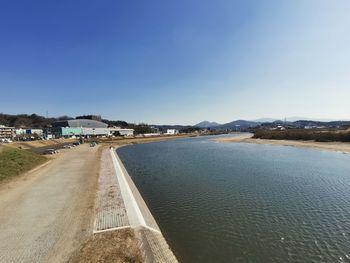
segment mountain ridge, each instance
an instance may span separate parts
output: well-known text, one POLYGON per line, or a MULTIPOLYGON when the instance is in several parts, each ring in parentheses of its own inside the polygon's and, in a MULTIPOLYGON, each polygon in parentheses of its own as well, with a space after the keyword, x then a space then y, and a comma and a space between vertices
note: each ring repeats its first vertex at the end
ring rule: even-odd
POLYGON ((205 121, 207 120, 203 121, 193 126, 203 128, 209 128, 221 126, 221 125, 223 125, 216 122, 205 121))

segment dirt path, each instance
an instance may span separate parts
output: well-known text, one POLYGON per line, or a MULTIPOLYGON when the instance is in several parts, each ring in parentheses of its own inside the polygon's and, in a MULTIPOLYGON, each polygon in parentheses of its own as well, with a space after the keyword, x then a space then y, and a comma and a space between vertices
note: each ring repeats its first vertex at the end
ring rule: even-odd
POLYGON ((86 144, 70 149, 64 150, 46 166, 28 175, 0 187, 0 262, 66 262, 74 251, 92 234, 93 218, 93 206, 98 175, 100 149, 96 147, 90 147, 86 144))

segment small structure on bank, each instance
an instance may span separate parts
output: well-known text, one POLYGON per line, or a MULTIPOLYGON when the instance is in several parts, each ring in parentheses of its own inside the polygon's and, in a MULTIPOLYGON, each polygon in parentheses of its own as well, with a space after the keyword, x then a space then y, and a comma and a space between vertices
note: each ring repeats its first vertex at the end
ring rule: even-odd
POLYGON ((179 134, 179 131, 176 129, 167 129, 166 135, 174 135, 179 134))

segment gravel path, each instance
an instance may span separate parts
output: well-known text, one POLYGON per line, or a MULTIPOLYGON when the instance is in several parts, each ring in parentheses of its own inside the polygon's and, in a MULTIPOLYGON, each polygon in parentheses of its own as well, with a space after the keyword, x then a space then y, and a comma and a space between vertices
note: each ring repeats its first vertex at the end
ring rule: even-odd
POLYGON ((1 185, 0 190, 0 262, 66 262, 70 256, 91 234, 93 226, 93 207, 99 167, 99 156, 100 152, 97 147, 90 147, 86 144, 71 149, 63 150, 55 157, 51 163, 27 176, 24 176, 5 185, 1 185))

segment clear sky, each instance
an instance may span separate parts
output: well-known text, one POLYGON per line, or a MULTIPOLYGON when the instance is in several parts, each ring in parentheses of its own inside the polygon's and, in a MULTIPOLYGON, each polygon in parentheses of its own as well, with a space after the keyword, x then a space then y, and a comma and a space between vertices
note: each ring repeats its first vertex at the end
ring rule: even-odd
POLYGON ((292 116, 345 119, 350 119, 350 1, 294 0, 259 1, 209 0, 137 0, 29 1, 3 0, 0 4, 0 113, 35 113, 43 115, 48 111, 50 116, 90 114, 99 114, 110 119, 159 124, 194 124, 204 119, 223 123, 238 119, 254 119, 264 117, 282 118, 292 116))

